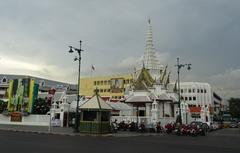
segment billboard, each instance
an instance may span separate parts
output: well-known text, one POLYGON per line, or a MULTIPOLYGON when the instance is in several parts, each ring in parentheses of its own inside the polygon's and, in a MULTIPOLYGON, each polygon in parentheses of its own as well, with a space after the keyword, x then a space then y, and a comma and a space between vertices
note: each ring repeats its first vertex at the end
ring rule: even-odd
POLYGON ((111 92, 114 93, 122 93, 123 92, 124 84, 124 79, 122 78, 112 78, 111 80, 110 89, 111 87, 111 92))
POLYGON ((10 80, 8 92, 8 111, 11 112, 21 112, 23 111, 31 113, 32 109, 32 106, 35 100, 38 93, 39 92, 34 92, 35 90, 39 91, 38 90, 37 84, 35 84, 33 79, 27 78, 23 78, 25 79, 18 79, 10 80))

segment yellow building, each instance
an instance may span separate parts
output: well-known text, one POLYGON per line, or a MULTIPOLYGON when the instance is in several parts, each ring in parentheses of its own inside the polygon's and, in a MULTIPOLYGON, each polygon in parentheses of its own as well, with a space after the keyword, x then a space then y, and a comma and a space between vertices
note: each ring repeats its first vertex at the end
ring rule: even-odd
POLYGON ((95 89, 98 88, 100 96, 107 100, 111 99, 112 100, 116 100, 120 99, 124 97, 124 93, 127 87, 131 85, 130 84, 133 80, 133 78, 131 74, 126 74, 128 75, 107 76, 99 77, 85 77, 80 79, 80 95, 86 96, 87 97, 91 97, 93 94, 95 89))

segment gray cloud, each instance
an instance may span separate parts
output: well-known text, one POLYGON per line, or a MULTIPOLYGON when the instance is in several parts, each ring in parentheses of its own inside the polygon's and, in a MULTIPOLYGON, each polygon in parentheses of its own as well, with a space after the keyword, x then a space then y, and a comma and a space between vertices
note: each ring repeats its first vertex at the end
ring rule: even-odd
MULTIPOLYGON (((185 80, 213 82, 214 85, 218 85, 227 88, 231 88, 235 91, 240 90, 233 81, 220 81, 226 77, 227 72, 233 70, 232 73, 238 76, 235 72, 240 66, 238 61, 240 44, 238 41, 240 40, 240 10, 239 12, 240 1, 234 0, 203 0, 199 1, 185 0, 150 0, 146 1, 130 0, 115 1, 103 0, 99 1, 95 0, 90 1, 82 0, 45 0, 37 1, 27 0, 23 1, 17 0, 12 1, 2 1, 0 5, 0 27, 1 31, 0 40, 0 57, 9 57, 46 68, 40 72, 34 72, 21 69, 18 73, 27 73, 38 75, 69 82, 75 82, 76 78, 77 64, 73 62, 74 55, 67 54, 69 44, 79 47, 78 40, 83 40, 82 67, 82 75, 86 76, 90 74, 90 70, 92 63, 96 68, 95 75, 100 75, 122 73, 128 73, 133 69, 134 61, 143 55, 145 44, 145 38, 147 22, 147 18, 151 17, 153 29, 154 44, 159 56, 159 60, 163 64, 168 64, 173 73, 172 79, 174 80, 175 76, 175 70, 176 57, 180 57, 181 62, 191 62, 194 68, 189 72, 182 71, 181 79, 185 80), (219 81, 213 81, 215 78, 219 81)), ((16 70, 6 70, 1 73, 15 73, 16 70)))

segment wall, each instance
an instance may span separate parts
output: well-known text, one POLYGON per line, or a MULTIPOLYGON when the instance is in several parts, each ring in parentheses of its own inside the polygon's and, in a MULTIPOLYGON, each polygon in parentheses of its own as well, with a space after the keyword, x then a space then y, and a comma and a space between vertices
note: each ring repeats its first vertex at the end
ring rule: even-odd
MULTIPOLYGON (((133 77, 129 74, 127 74, 125 75, 108 76, 96 77, 89 77, 81 78, 80 83, 81 81, 80 88, 80 95, 88 96, 91 97, 94 93, 94 91, 97 87, 99 90, 99 92, 100 96, 109 97, 118 97, 117 99, 121 96, 125 95, 124 94, 124 91, 117 93, 113 93, 110 91, 109 91, 111 88, 111 82, 110 85, 108 81, 110 81, 113 79, 120 79, 131 80, 132 78, 133 77), (96 84, 93 83, 95 82, 96 84)), ((124 88, 125 88, 129 85, 129 81, 128 83, 124 83, 124 88)))
POLYGON ((41 126, 49 126, 50 118, 50 116, 48 115, 35 115, 23 116, 22 118, 22 122, 11 122, 11 117, 9 116, 7 116, 0 114, 0 124, 18 125, 24 125, 41 126))

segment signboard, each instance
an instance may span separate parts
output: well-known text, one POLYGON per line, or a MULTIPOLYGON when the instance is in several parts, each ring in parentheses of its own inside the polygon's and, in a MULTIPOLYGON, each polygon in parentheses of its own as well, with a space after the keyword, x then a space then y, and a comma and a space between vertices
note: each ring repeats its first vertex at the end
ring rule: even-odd
POLYGON ((111 85, 110 86, 112 94, 113 93, 122 93, 123 92, 124 84, 124 79, 122 78, 112 78, 111 81, 111 85))
POLYGON ((22 122, 22 114, 19 112, 15 112, 11 113, 11 122, 22 122))

